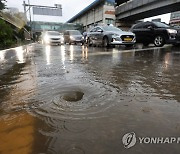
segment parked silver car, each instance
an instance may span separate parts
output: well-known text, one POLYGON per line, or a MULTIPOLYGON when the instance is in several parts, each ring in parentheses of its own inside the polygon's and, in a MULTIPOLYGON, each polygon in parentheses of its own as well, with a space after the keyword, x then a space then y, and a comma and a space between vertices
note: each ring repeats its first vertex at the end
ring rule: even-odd
POLYGON ((88 32, 87 37, 87 44, 90 46, 95 44, 99 44, 105 46, 103 47, 107 47, 111 45, 124 45, 128 47, 130 47, 134 45, 136 41, 135 34, 131 32, 122 31, 122 30, 113 26, 96 26, 88 32))
POLYGON ((56 31, 46 31, 44 32, 43 32, 40 38, 43 45, 44 44, 55 44, 60 45, 64 43, 64 38, 62 34, 56 31))

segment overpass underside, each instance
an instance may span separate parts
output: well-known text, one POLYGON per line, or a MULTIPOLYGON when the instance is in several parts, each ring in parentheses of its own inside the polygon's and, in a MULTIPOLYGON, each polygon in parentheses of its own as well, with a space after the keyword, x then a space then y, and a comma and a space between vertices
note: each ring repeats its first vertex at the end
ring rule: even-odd
POLYGON ((180 10, 180 0, 132 0, 134 1, 130 1, 121 5, 116 8, 116 14, 117 20, 122 21, 134 21, 142 19, 149 17, 150 17, 167 13, 178 11, 180 10))

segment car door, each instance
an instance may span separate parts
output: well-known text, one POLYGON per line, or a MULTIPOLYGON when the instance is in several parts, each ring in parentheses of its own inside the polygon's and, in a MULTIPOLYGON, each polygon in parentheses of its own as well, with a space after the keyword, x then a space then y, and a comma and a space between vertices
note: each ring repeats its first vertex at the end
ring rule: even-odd
POLYGON ((136 40, 139 44, 140 43, 144 40, 143 39, 142 33, 143 23, 140 23, 136 25, 132 28, 131 32, 132 31, 136 36, 136 40))
POLYGON ((154 38, 154 25, 150 22, 146 22, 148 23, 144 23, 142 30, 142 36, 144 41, 148 43, 152 43, 154 38))
POLYGON ((94 45, 95 40, 95 36, 96 28, 94 28, 89 32, 88 37, 88 38, 94 45))
POLYGON ((98 44, 102 44, 103 38, 103 29, 99 27, 97 27, 95 36, 96 40, 97 45, 98 44))

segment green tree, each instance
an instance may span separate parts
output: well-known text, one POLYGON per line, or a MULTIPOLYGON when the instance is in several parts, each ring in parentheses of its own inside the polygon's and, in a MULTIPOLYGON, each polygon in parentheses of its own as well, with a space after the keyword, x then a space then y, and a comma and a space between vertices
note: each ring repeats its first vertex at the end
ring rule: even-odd
POLYGON ((5 8, 5 4, 6 0, 0 0, 0 10, 6 9, 5 8))
POLYGON ((0 30, 1 28, 0 35, 0 48, 6 48, 12 45, 13 43, 14 45, 13 36, 13 30, 10 25, 5 23, 6 22, 1 19, 0 20, 0 30))

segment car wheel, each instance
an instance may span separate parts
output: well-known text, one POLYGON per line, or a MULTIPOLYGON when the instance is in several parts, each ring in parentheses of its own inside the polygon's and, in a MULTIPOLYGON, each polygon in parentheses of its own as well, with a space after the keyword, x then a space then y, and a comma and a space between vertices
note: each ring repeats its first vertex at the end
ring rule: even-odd
POLYGON ((164 37, 160 35, 159 35, 155 37, 154 40, 154 45, 157 47, 161 47, 165 44, 164 37))
POLYGON ((102 43, 103 47, 109 47, 109 44, 108 39, 109 38, 105 37, 103 39, 103 45, 102 43))

